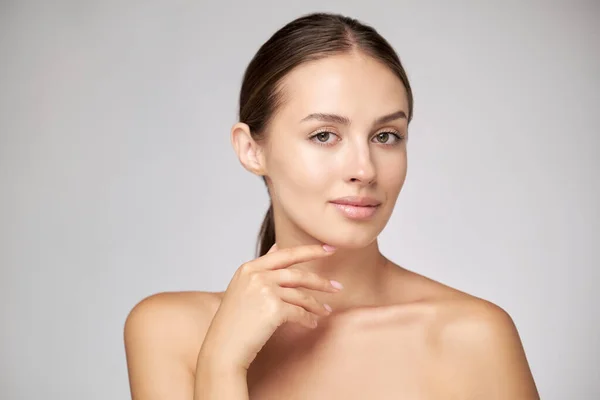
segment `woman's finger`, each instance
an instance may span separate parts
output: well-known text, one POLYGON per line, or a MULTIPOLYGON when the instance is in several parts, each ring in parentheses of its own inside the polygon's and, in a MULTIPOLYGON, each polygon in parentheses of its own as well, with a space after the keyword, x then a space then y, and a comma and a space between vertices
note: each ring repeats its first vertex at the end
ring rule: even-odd
POLYGON ((253 269, 255 268, 259 270, 274 270, 288 267, 295 264, 329 256, 336 250, 328 246, 327 247, 320 245, 303 245, 305 246, 300 246, 282 249, 268 253, 261 257, 252 261, 251 264, 253 269))
POLYGON ((270 276, 272 273, 272 278, 278 286, 292 288, 301 287, 313 290, 322 291, 333 293, 337 293, 341 288, 339 282, 334 282, 321 276, 316 273, 293 268, 286 268, 284 269, 279 269, 268 273, 270 276))
POLYGON ((282 301, 301 307, 310 312, 320 316, 325 316, 329 315, 331 311, 331 307, 317 301, 313 296, 294 288, 278 288, 277 291, 282 301))

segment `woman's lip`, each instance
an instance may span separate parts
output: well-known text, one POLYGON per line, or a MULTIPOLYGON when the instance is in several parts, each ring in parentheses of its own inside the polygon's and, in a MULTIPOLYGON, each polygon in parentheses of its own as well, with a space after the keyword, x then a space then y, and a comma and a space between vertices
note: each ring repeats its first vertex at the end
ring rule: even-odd
POLYGON ((339 204, 357 206, 377 206, 382 203, 374 198, 370 197, 348 196, 332 200, 331 201, 332 203, 339 204))
POLYGON ((345 204, 336 203, 332 203, 342 214, 348 218, 358 220, 363 220, 371 218, 376 212, 379 206, 360 206, 345 204))

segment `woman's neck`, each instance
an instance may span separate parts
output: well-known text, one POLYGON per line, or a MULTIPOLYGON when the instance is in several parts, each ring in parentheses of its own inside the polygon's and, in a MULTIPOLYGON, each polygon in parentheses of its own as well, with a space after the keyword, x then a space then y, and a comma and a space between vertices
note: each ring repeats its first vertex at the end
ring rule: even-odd
MULTIPOLYGON (((344 287, 340 292, 334 294, 305 289, 319 301, 330 305, 336 312, 363 306, 375 306, 381 303, 385 294, 384 288, 390 273, 391 264, 380 252, 376 240, 364 248, 356 249, 337 248, 334 254, 325 258, 293 265, 287 268, 292 268, 316 273, 320 276, 330 280, 335 280, 341 283, 344 287)), ((277 244, 278 249, 319 243, 313 239, 301 240, 290 235, 282 235, 278 233, 277 244)))

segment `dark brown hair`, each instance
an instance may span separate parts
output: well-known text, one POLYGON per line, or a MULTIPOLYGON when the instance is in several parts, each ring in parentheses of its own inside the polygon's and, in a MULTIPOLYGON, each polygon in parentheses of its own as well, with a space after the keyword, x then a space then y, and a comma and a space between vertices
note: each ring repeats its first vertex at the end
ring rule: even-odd
MULTIPOLYGON (((283 95, 280 83, 283 77, 294 68, 304 63, 334 55, 359 51, 376 59, 388 66, 402 82, 408 94, 408 121, 411 121, 413 113, 413 96, 407 76, 398 56, 392 47, 375 29, 352 18, 338 14, 318 12, 304 15, 288 23, 272 35, 259 49, 247 67, 243 79, 239 101, 239 120, 249 126, 253 138, 257 141, 263 140, 270 121, 277 110, 283 103, 283 95)), ((272 203, 266 213, 258 235, 257 256, 263 256, 275 242, 275 232, 272 203)))

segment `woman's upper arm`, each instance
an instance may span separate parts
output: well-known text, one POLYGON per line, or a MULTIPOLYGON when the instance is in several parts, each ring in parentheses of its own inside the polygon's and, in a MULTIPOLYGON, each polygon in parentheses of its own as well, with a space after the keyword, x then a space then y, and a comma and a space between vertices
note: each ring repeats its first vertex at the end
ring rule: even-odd
POLYGON ((206 316, 200 309, 202 305, 189 301, 192 294, 182 293, 162 293, 145 298, 133 308, 126 319, 124 330, 124 340, 131 396, 133 400, 188 400, 193 399, 195 368, 195 362, 203 337, 202 327, 207 325, 206 316))

